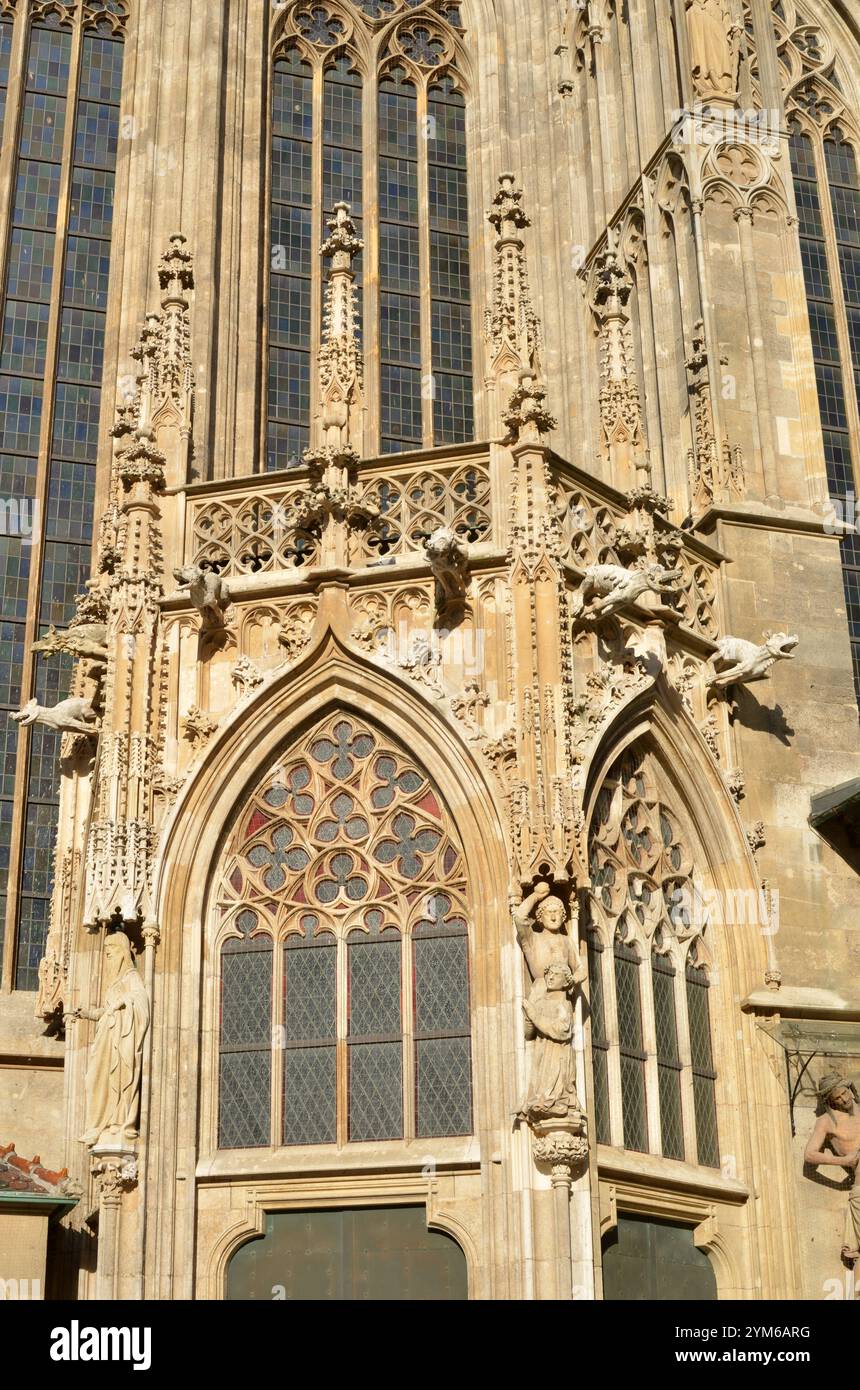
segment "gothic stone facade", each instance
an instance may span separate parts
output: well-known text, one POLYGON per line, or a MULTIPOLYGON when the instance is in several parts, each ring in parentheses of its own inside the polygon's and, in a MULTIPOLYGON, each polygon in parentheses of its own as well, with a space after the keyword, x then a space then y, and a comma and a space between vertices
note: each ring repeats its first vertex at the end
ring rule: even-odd
MULTIPOLYGON (((52 1239, 54 1287, 85 1297, 224 1298, 238 1266, 282 1213, 420 1208, 422 1226, 455 1242, 470 1298, 539 1299, 618 1296, 616 1251, 636 1220, 655 1245, 671 1230, 706 1298, 855 1297, 845 1223, 850 1169, 803 1165, 823 1073, 850 1075, 860 1050, 857 869, 809 825, 811 797, 860 774, 851 634, 858 636, 856 553, 832 523, 860 460, 851 351, 858 352, 860 30, 849 0, 534 0, 213 0, 205 14, 190 0, 1 0, 11 118, 43 84, 31 44, 60 45, 53 90, 78 111, 57 154, 55 275, 69 267, 87 190, 111 169, 113 216, 94 442, 93 552, 76 609, 47 631, 34 589, 26 603, 16 797, 23 803, 34 748, 53 750, 59 783, 51 913, 31 979, 22 965, 28 821, 15 819, 0 1012, 2 1137, 68 1171, 80 1198, 52 1239), (55 663, 70 676, 60 704, 33 677, 55 663), (101 162, 87 159, 88 130, 111 128, 101 162)), ((33 455, 37 492, 50 504, 56 423, 69 399, 58 367, 33 455)), ((3 245, 25 234, 14 196, 32 149, 5 138, 0 168, 3 245)), ((54 291, 45 300, 48 363, 59 362, 77 319, 54 291)), ((44 573, 53 538, 34 535, 31 573, 44 573)))

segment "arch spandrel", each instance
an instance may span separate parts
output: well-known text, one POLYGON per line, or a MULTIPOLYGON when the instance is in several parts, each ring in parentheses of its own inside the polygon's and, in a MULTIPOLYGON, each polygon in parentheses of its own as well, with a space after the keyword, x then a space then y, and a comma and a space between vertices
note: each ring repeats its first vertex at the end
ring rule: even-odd
POLYGON ((191 769, 163 830, 154 877, 153 895, 162 928, 165 954, 175 961, 190 930, 202 931, 210 866, 216 864, 223 853, 236 811, 249 797, 261 775, 302 732, 337 712, 369 720, 387 733, 431 774, 458 833, 474 899, 476 950, 481 962, 495 961, 508 914, 509 869, 501 801, 489 770, 470 751, 453 719, 416 687, 351 642, 344 590, 323 590, 310 643, 298 659, 287 663, 236 708, 210 740, 191 769))

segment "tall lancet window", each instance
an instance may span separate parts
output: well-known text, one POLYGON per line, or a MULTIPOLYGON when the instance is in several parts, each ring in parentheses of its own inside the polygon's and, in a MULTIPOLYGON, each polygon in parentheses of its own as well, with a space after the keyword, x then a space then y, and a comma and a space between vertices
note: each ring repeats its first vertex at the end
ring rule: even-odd
POLYGON ((239 816, 230 844, 217 903, 220 948, 218 1145, 222 1148, 356 1143, 461 1135, 472 1132, 469 948, 464 860, 447 812, 433 785, 410 755, 366 722, 335 716, 322 723, 270 769, 239 816))
POLYGON ((467 441, 473 437, 472 356, 464 77, 466 68, 458 6, 441 0, 298 0, 295 4, 273 6, 269 176, 270 246, 266 468, 279 469, 301 465, 303 450, 313 443, 320 402, 316 365, 323 323, 324 283, 319 249, 337 202, 347 202, 364 249, 354 260, 364 358, 365 456, 467 441))
POLYGON ((659 772, 651 754, 634 744, 612 767, 599 793, 590 830, 591 901, 587 935, 595 1126, 598 1142, 708 1166, 719 1167, 714 1056, 709 1007, 710 974, 699 891, 690 848, 676 816, 658 793, 659 772))
POLYGON ((860 130, 846 105, 833 42, 825 32, 815 27, 795 0, 786 0, 779 10, 774 10, 789 127, 789 143, 829 492, 841 530, 841 556, 858 702, 860 695, 860 511, 857 500, 860 495, 860 157, 860 130))
POLYGON ((10 195, 0 201, 2 336, 0 343, 0 497, 10 500, 0 541, 0 738, 0 933, 3 982, 35 990, 48 922, 59 787, 59 734, 43 725, 21 730, 8 716, 33 697, 49 706, 69 694, 70 658, 26 654, 52 625, 62 630, 75 615, 75 600, 89 577, 115 173, 120 147, 120 105, 127 6, 123 0, 91 0, 75 5, 30 5, 21 0, 15 6, 0 4, 0 107, 10 195))

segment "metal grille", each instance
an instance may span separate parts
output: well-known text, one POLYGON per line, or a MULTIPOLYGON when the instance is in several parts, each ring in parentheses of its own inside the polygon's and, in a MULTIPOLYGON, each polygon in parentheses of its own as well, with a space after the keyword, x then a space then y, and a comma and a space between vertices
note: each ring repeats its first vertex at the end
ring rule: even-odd
POLYGON ((667 958, 654 954, 652 958, 652 981, 656 1034, 662 1149, 663 1156, 683 1160, 684 1151, 680 1080, 682 1066, 678 1051, 677 1025, 675 997, 675 972, 667 958))
POLYGON ((715 1087, 716 1074, 713 1062, 707 991, 709 987, 707 972, 703 967, 688 965, 686 971, 687 997, 693 1079, 694 1104, 698 1161, 705 1166, 719 1167, 719 1150, 716 1118, 715 1087))
POLYGON ((639 959, 635 950, 618 940, 614 948, 617 1013, 619 1034, 624 1145, 627 1149, 647 1151, 647 1134, 644 1067, 646 1058, 642 1045, 642 1028, 639 974, 639 959))

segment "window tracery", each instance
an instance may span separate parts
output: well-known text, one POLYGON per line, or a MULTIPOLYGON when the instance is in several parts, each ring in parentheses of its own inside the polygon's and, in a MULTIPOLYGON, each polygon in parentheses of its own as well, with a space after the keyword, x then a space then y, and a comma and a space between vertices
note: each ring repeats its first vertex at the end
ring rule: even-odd
POLYGON ((219 1145, 229 1147, 357 1142, 470 1133, 472 1128, 468 943, 463 859, 444 806, 422 770, 384 735, 351 717, 335 716, 326 720, 260 782, 234 829, 217 900, 225 934, 221 950, 219 1145))
POLYGON ((365 4, 336 0, 310 5, 300 3, 275 10, 271 102, 270 235, 267 468, 296 467, 309 443, 319 400, 315 375, 323 302, 318 246, 336 201, 348 202, 365 250, 356 260, 359 325, 370 345, 365 371, 370 430, 365 453, 390 453, 473 438, 472 370, 462 33, 458 6, 433 0, 381 0, 365 4))
POLYGON ((599 1142, 718 1167, 714 1071, 708 1008, 708 962, 703 936, 705 917, 698 874, 686 836, 676 815, 661 795, 654 756, 635 744, 611 768, 596 800, 589 841, 591 887, 587 933, 596 1136, 599 1142))

